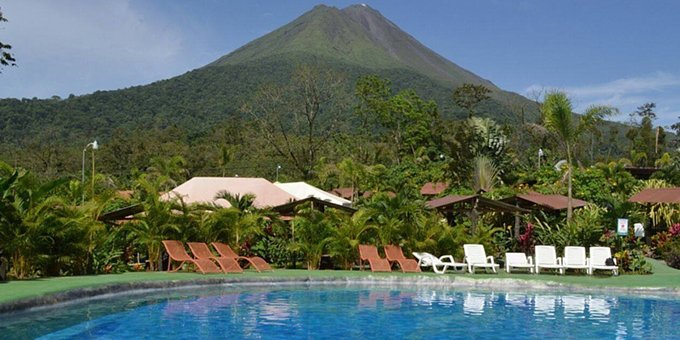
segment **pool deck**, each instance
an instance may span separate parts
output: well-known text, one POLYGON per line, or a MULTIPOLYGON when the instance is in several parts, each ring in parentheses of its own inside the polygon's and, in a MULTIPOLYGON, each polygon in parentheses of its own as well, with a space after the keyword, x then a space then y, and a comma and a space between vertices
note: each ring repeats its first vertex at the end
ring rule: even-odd
POLYGON ((662 261, 651 260, 655 274, 647 275, 623 275, 615 277, 605 274, 593 276, 582 274, 559 275, 550 273, 537 275, 522 273, 508 274, 501 270, 498 274, 488 274, 481 272, 474 274, 466 274, 449 271, 442 276, 431 272, 415 273, 372 273, 368 271, 351 271, 329 270, 318 271, 296 270, 277 270, 260 273, 248 270, 242 274, 220 274, 206 275, 184 272, 177 273, 155 272, 133 272, 118 274, 45 278, 30 280, 16 280, 0 284, 0 314, 81 299, 136 290, 153 289, 162 289, 202 285, 237 284, 316 283, 339 283, 398 284, 443 287, 456 287, 472 289, 484 289, 537 291, 544 290, 571 292, 590 292, 644 295, 669 295, 676 298, 680 297, 680 271, 666 266, 662 261))

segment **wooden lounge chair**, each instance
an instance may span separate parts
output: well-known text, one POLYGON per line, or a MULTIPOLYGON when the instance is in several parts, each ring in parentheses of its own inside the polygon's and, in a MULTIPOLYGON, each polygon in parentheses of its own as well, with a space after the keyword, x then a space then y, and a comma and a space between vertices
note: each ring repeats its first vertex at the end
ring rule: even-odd
POLYGON ((589 262, 586 256, 586 251, 585 247, 575 246, 567 246, 564 250, 563 265, 566 273, 566 269, 576 269, 578 270, 585 269, 588 273, 589 269, 589 262))
POLYGON ((483 268, 486 270, 491 269, 493 273, 497 273, 498 264, 495 264, 493 256, 486 256, 485 250, 483 245, 479 244, 464 244, 464 249, 465 257, 464 262, 467 264, 469 273, 474 273, 477 268, 483 268))
POLYGON ((391 266, 388 260, 380 257, 376 247, 372 245, 359 245, 360 260, 363 267, 363 262, 368 262, 372 272, 391 272, 391 266))
POLYGON ((608 247, 590 247, 589 250, 590 255, 589 264, 589 268, 588 273, 592 276, 595 270, 611 270, 613 275, 618 275, 618 267, 617 263, 616 258, 612 257, 611 253, 611 249, 608 247), (611 257, 613 261, 613 265, 607 265, 606 260, 611 257))
POLYGON ((384 248, 387 260, 391 263, 397 263, 402 271, 403 272, 421 272, 420 268, 417 261, 413 259, 409 259, 405 257, 402 250, 399 246, 395 245, 385 245, 384 248))
POLYGON ((540 268, 554 269, 558 269, 560 274, 564 274, 564 268, 561 257, 557 257, 555 248, 554 246, 537 245, 535 248, 535 273, 540 274, 540 268))
POLYGON ((424 252, 413 252, 412 254, 418 259, 418 263, 420 267, 432 267, 435 273, 440 274, 444 274, 448 268, 453 268, 457 271, 465 271, 466 264, 456 262, 452 255, 444 255, 438 258, 430 253, 424 252))
POLYGON ((182 242, 174 240, 164 240, 162 241, 169 256, 168 265, 168 272, 173 271, 177 271, 182 268, 182 265, 187 262, 194 264, 197 270, 204 274, 209 273, 221 273, 220 269, 211 259, 197 259, 190 256, 186 251, 182 242), (172 261, 180 262, 176 269, 172 271, 172 261))
POLYGON ((241 267, 244 269, 249 265, 253 268, 259 272, 264 271, 269 271, 273 270, 271 266, 262 258, 258 256, 249 257, 241 256, 235 253, 229 245, 223 243, 217 242, 213 242, 211 243, 215 250, 219 253, 221 257, 232 258, 236 260, 237 262, 241 261, 245 261, 249 264, 241 267))
POLYGON ((218 257, 213 254, 210 249, 206 243, 198 242, 189 242, 187 243, 192 253, 197 259, 206 259, 213 260, 217 262, 224 273, 242 273, 243 270, 238 263, 234 258, 224 257, 222 256, 218 257))
POLYGON ((509 252, 505 254, 505 267, 507 273, 511 273, 512 268, 523 269, 528 269, 529 273, 533 273, 534 269, 534 265, 531 256, 526 256, 526 254, 519 252, 509 252))

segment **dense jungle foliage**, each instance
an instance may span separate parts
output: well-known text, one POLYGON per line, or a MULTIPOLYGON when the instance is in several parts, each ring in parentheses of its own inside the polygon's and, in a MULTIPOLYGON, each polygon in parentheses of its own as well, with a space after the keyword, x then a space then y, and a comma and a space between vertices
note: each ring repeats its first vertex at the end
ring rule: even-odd
MULTIPOLYGON (((74 144, 65 133, 67 125, 83 123, 82 130, 103 131, 117 125, 115 116, 96 122, 84 122, 87 112, 113 110, 108 93, 51 102, 30 100, 17 107, 42 107, 29 112, 13 111, 7 100, 1 109, 28 120, 11 119, 2 132, 40 121, 38 112, 80 112, 80 116, 51 118, 55 128, 29 143, 15 145, 25 156, 5 152, 0 167, 0 255, 14 278, 118 272, 132 269, 129 264, 147 260, 150 271, 161 268, 162 239, 230 243, 243 254, 256 254, 281 267, 303 266, 317 269, 322 255, 330 254, 336 267, 350 269, 357 263, 357 244, 400 244, 407 255, 413 250, 452 255, 461 261, 463 243, 484 243, 488 254, 501 258, 506 251, 532 251, 533 244, 574 245, 606 245, 612 247, 624 273, 649 273, 644 256, 664 257, 672 266, 678 263, 680 208, 662 204, 647 207, 627 202, 628 198, 642 188, 680 186, 680 154, 675 136, 653 126, 652 115, 635 114, 622 143, 608 143, 604 131, 619 127, 602 122, 603 115, 615 112, 613 108, 597 107, 581 116, 572 115, 568 98, 557 92, 547 92, 541 118, 515 117, 516 125, 489 118, 484 97, 474 104, 472 114, 459 107, 462 119, 445 118, 437 101, 407 88, 403 88, 378 75, 360 77, 350 87, 346 74, 318 66, 299 66, 288 81, 258 87, 245 85, 239 90, 250 93, 239 107, 214 109, 230 119, 205 122, 201 114, 186 115, 182 124, 167 124, 173 115, 161 116, 167 109, 208 112, 212 105, 209 95, 200 110, 178 98, 148 98, 147 112, 138 116, 159 114, 158 124, 132 125, 111 131, 99 149, 66 147, 62 143, 74 144), (374 196, 357 198, 354 215, 330 209, 322 212, 303 205, 291 221, 282 221, 275 212, 253 208, 252 197, 228 197, 232 208, 187 205, 180 201, 163 201, 160 195, 193 176, 263 176, 273 180, 277 166, 281 165, 280 182, 305 180, 324 189, 349 186, 360 192, 373 191, 374 196), (531 189, 543 193, 568 194, 591 203, 588 207, 574 210, 573 215, 534 213, 523 216, 518 234, 514 230, 514 218, 490 212, 476 218, 460 213, 449 223, 427 205, 418 190, 424 183, 441 181, 451 184, 444 194, 480 192, 490 198, 502 198, 531 189), (132 204, 142 204, 145 212, 132 221, 119 225, 106 225, 96 219, 104 213, 132 204), (647 238, 619 237, 611 234, 620 216, 645 225, 647 238), (636 180, 624 167, 631 165, 657 166, 652 180, 636 180), (79 178, 82 155, 87 162, 84 183, 79 178), (120 190, 132 190, 132 197, 121 196, 120 190), (567 164, 557 169, 553 166, 564 158, 567 164), (96 174, 89 170, 94 159, 96 174), (228 116, 231 109, 241 114, 228 116)), ((448 89, 448 105, 454 106, 453 89, 448 89)), ((192 87, 196 98, 202 97, 199 87, 192 87)), ((174 86, 169 81, 155 86, 174 86)))

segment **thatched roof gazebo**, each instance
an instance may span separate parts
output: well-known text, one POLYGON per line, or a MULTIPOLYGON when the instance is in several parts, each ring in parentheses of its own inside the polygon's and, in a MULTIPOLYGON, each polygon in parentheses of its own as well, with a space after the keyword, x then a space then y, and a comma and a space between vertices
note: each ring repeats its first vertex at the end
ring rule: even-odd
MULTIPOLYGON (((566 196, 554 194, 550 195, 541 194, 536 192, 531 191, 524 194, 518 194, 514 196, 503 199, 501 201, 524 208, 534 210, 539 210, 555 212, 567 209, 568 207, 568 197, 566 196)), ((588 202, 576 198, 572 198, 572 208, 581 208, 586 206, 588 202)))
POLYGON ((627 200, 630 202, 646 204, 666 203, 673 204, 680 204, 680 188, 650 188, 642 190, 627 200))

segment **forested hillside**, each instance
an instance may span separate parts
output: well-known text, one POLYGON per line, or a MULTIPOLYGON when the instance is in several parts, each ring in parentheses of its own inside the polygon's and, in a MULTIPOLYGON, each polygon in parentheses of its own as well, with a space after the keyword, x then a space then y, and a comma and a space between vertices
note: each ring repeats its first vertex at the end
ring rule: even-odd
MULTIPOLYGON (((433 102, 437 117, 450 126, 460 119, 471 116, 491 118, 515 139, 524 143, 530 138, 527 127, 539 121, 538 104, 516 94, 499 89, 494 84, 447 60, 420 43, 370 7, 358 5, 342 9, 319 5, 292 22, 203 67, 173 78, 146 85, 113 91, 98 91, 89 95, 44 99, 0 99, 0 158, 50 177, 79 174, 82 148, 96 138, 102 147, 97 151, 100 171, 116 176, 130 176, 131 170, 152 167, 151 158, 182 156, 192 174, 215 175, 222 174, 267 175, 280 163, 287 164, 292 156, 259 144, 266 138, 256 123, 257 113, 245 109, 261 99, 263 89, 291 90, 295 71, 305 67, 330 73, 337 84, 333 89, 336 101, 324 103, 333 114, 317 116, 317 124, 333 126, 332 139, 340 145, 356 138, 363 124, 356 110, 361 98, 357 94, 357 81, 369 74, 388 81, 393 95, 409 88, 420 100, 433 102), (454 100, 454 91, 464 85, 490 92, 470 102, 454 100)), ((587 145, 591 161, 598 156, 621 155, 624 148, 620 143, 601 145, 599 141, 608 139, 600 137, 587 145)), ((337 161, 354 152, 344 145, 321 150, 327 162, 337 161)), ((624 127, 612 125, 603 131, 606 137, 613 131, 615 140, 624 138, 624 127)))

